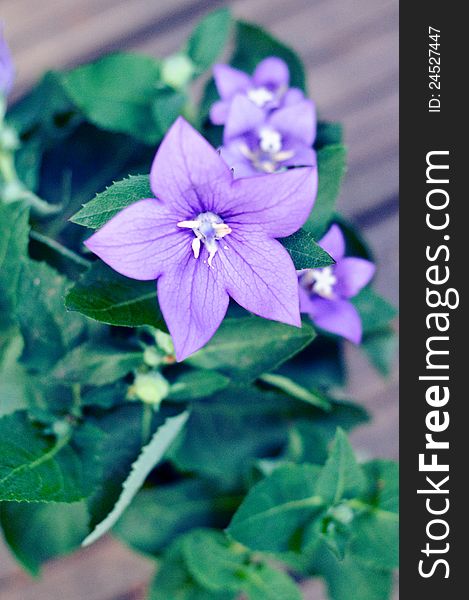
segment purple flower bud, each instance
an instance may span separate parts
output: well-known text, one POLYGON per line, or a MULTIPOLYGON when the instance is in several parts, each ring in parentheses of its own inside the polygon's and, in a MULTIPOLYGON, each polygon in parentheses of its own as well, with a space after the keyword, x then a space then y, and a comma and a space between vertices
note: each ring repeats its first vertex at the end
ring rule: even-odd
POLYGON ((345 257, 345 241, 342 233, 338 225, 333 225, 324 237, 319 241, 319 245, 331 255, 337 264, 325 268, 304 270, 299 273, 300 303, 300 312, 308 314, 314 323, 319 327, 359 344, 362 336, 362 325, 359 313, 350 301, 373 277, 375 270, 375 265, 369 261, 358 257, 345 257))
POLYGON ((182 360, 203 346, 214 334, 225 315, 230 297, 249 311, 265 318, 300 326, 298 281, 293 262, 284 247, 275 239, 287 236, 298 230, 307 219, 315 199, 317 187, 317 169, 301 168, 282 173, 235 180, 231 171, 215 149, 183 119, 179 118, 166 135, 155 157, 150 174, 150 182, 155 198, 143 199, 124 209, 85 242, 88 248, 114 269, 127 277, 142 280, 158 280, 158 295, 160 306, 174 343, 177 359, 182 360))
POLYGON ((3 26, 0 22, 0 95, 6 97, 12 87, 14 79, 14 67, 10 51, 3 34, 3 26))
POLYGON ((221 99, 213 104, 210 114, 212 122, 219 125, 226 123, 232 102, 236 96, 240 95, 249 100, 252 105, 266 112, 285 106, 291 105, 304 99, 302 91, 297 88, 289 88, 289 72, 287 64, 281 59, 277 57, 268 57, 259 63, 252 76, 250 76, 244 72, 225 64, 219 64, 214 67, 214 77, 216 86, 221 99))

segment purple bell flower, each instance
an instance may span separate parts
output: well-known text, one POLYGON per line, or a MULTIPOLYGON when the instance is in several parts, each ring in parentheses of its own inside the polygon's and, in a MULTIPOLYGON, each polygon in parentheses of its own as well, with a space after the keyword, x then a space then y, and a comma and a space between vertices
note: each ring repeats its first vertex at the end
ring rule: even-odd
POLYGON ((300 304, 300 312, 308 314, 314 323, 320 328, 343 337, 358 345, 362 339, 362 323, 358 311, 350 301, 372 278, 375 272, 375 265, 369 261, 358 257, 345 257, 345 242, 343 234, 337 225, 333 225, 323 238, 319 241, 319 245, 331 255, 337 264, 320 269, 310 269, 299 272, 300 304))
POLYGON ((0 22, 0 96, 6 97, 12 88, 15 73, 12 59, 10 51, 3 34, 3 26, 0 22))
POLYGON ((282 106, 289 106, 304 99, 304 93, 299 88, 289 88, 289 72, 287 64, 281 59, 277 57, 268 57, 259 63, 252 76, 244 72, 225 64, 219 64, 214 66, 214 77, 216 86, 221 99, 213 104, 210 113, 210 117, 213 123, 219 125, 225 124, 228 118, 232 102, 237 95, 241 95, 246 98, 255 106, 267 112, 282 106))
POLYGON ((121 211, 85 242, 86 246, 116 271, 128 277, 141 280, 158 280, 158 296, 161 309, 174 343, 177 359, 181 360, 205 345, 218 328, 226 313, 230 297, 249 311, 265 318, 300 327, 299 298, 297 274, 289 254, 276 239, 290 235, 299 229, 311 213, 317 190, 317 170, 313 168, 294 169, 284 173, 234 180, 232 173, 215 149, 180 116, 166 135, 155 157, 150 174, 151 188, 156 198, 142 199, 121 211))
POLYGON ((234 170, 235 177, 251 176, 261 173, 273 173, 294 166, 316 166, 316 155, 312 147, 316 134, 316 114, 313 102, 305 99, 292 105, 283 107, 266 114, 264 110, 253 104, 246 96, 237 95, 232 103, 224 130, 224 144, 221 150, 221 155, 230 168, 234 170))

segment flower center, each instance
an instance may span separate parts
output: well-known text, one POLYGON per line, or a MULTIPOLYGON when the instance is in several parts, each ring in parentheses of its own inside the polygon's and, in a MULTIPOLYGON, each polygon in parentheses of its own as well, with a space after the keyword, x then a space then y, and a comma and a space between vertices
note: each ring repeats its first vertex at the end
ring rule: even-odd
POLYGON ((332 266, 328 266, 320 269, 309 269, 304 275, 302 280, 305 286, 310 287, 313 292, 324 298, 329 299, 333 298, 334 294, 334 287, 337 282, 337 278, 334 274, 332 266))
POLYGON ((254 104, 260 108, 262 108, 268 103, 274 100, 274 95, 271 91, 264 87, 257 88, 253 88, 247 92, 247 96, 254 104))
POLYGON ((265 127, 260 130, 259 135, 259 145, 262 151, 267 153, 272 154, 279 152, 282 148, 282 136, 278 131, 265 127))
POLYGON ((240 145, 240 149, 243 155, 250 160, 256 170, 266 173, 273 173, 277 171, 283 162, 293 157, 295 153, 291 150, 283 150, 283 139, 281 134, 277 131, 269 127, 262 127, 258 133, 257 145, 253 150, 244 142, 240 145))
POLYGON ((196 237, 192 240, 192 249, 196 260, 199 256, 202 242, 205 245, 209 253, 208 262, 209 266, 212 266, 213 258, 218 250, 218 241, 232 232, 231 228, 223 222, 219 216, 211 212, 205 212, 200 214, 193 220, 182 221, 176 224, 178 227, 192 229, 196 237))

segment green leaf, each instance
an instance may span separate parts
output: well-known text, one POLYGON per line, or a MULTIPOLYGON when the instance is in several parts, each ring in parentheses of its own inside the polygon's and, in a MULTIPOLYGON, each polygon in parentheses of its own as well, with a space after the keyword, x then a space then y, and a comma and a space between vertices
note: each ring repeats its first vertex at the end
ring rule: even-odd
POLYGON ((399 518, 396 513, 377 509, 372 509, 357 517, 353 524, 353 537, 351 544, 350 551, 364 563, 374 568, 392 569, 398 567, 399 563, 399 518))
POLYGON ((200 21, 189 38, 187 45, 187 53, 190 58, 197 67, 202 72, 211 67, 223 51, 227 43, 230 34, 232 22, 230 11, 226 8, 221 8, 210 13, 200 21))
POLYGON ((317 197, 313 209, 307 222, 304 226, 304 229, 312 234, 318 240, 326 231, 328 226, 334 217, 335 211, 335 204, 339 194, 341 186, 346 170, 346 150, 344 146, 339 144, 335 144, 324 147, 317 152, 318 174, 319 180, 317 197))
POLYGON ((188 360, 189 364, 201 368, 220 370, 232 378, 245 382, 252 381, 260 375, 274 369, 305 347, 315 338, 315 332, 311 326, 304 323, 301 329, 264 319, 249 316, 241 318, 229 318, 224 320, 214 337, 205 347, 188 360))
POLYGON ((184 372, 172 383, 170 392, 166 400, 185 401, 201 398, 207 398, 224 389, 229 385, 230 380, 223 375, 215 371, 197 369, 184 372))
MULTIPOLYGON (((157 90, 157 91, 153 107, 153 114, 155 122, 159 129, 161 136, 164 136, 176 119, 180 116, 187 101, 186 95, 173 89, 167 87, 157 90)), ((151 193, 150 197, 154 195, 151 193)))
POLYGON ((360 314, 362 320, 363 332, 366 334, 379 330, 388 325, 392 319, 396 317, 397 313, 396 309, 388 302, 374 291, 369 285, 361 290, 359 294, 352 299, 352 302, 360 314))
POLYGON ((203 587, 215 592, 225 591, 230 592, 239 592, 243 586, 243 579, 247 576, 246 562, 249 556, 247 549, 229 542, 226 536, 220 531, 202 529, 192 531, 183 538, 182 545, 182 551, 188 569, 196 581, 203 587))
POLYGON ((175 537, 197 527, 214 527, 226 525, 227 516, 237 504, 239 498, 221 495, 217 490, 201 479, 190 479, 167 485, 160 485, 154 488, 141 490, 116 524, 113 530, 115 534, 133 547, 140 551, 150 553, 158 553, 165 549, 175 537))
POLYGON ((62 84, 68 95, 90 121, 101 128, 115 132, 127 133, 149 144, 155 144, 160 137, 160 131, 153 119, 152 108, 155 97, 159 75, 159 65, 152 57, 128 53, 119 53, 102 58, 94 63, 82 66, 63 75, 62 84))
POLYGON ((159 310, 156 294, 156 287, 154 282, 142 282, 130 279, 119 274, 100 261, 96 261, 68 293, 65 299, 65 305, 68 310, 75 311, 100 322, 112 325, 131 327, 143 325, 148 325, 162 329, 166 329, 159 310))
POLYGON ((290 73, 290 86, 297 87, 306 90, 305 73, 303 64, 295 52, 258 26, 249 23, 238 21, 236 25, 236 38, 235 45, 236 49, 231 64, 235 67, 251 74, 259 62, 265 58, 272 56, 276 56, 286 61, 288 65, 290 73))
POLYGON ((265 374, 260 377, 261 381, 274 387, 299 400, 306 402, 323 410, 328 411, 331 409, 331 405, 328 399, 323 393, 309 390, 301 386, 287 377, 276 374, 265 374))
POLYGON ((98 229, 124 208, 137 201, 143 199, 153 197, 151 189, 148 175, 132 176, 114 183, 103 192, 98 193, 94 199, 84 205, 82 209, 75 214, 70 220, 74 223, 94 229, 98 229))
POLYGON ((292 235, 280 240, 283 246, 288 250, 297 270, 315 268, 320 268, 334 264, 334 261, 327 252, 320 247, 316 242, 313 235, 305 229, 301 229, 292 235))
POLYGON ((318 150, 326 146, 340 144, 343 142, 343 128, 342 123, 322 121, 318 121, 316 137, 314 144, 315 148, 318 150))
POLYGON ((173 543, 165 553, 157 574, 153 581, 150 589, 149 600, 234 600, 235 595, 226 591, 220 592, 213 592, 202 587, 196 582, 187 568, 182 552, 182 540, 179 538, 173 543))
POLYGON ((343 430, 338 428, 335 439, 328 459, 318 478, 316 489, 316 494, 323 498, 325 502, 332 505, 337 503, 344 498, 352 498, 359 495, 364 491, 366 482, 363 471, 356 461, 353 450, 343 430))
POLYGON ((83 318, 76 314, 67 313, 63 308, 63 298, 69 286, 69 282, 46 264, 28 260, 23 266, 20 281, 19 291, 21 298, 17 311, 20 328, 24 339, 24 348, 21 360, 29 367, 41 372, 51 368, 66 352, 69 346, 76 342, 83 330, 85 324, 83 318))
POLYGON ((246 582, 243 588, 249 599, 250 600, 301 600, 302 596, 299 589, 292 579, 288 574, 277 570, 267 564, 253 565, 245 571, 246 582))
POLYGON ((82 463, 77 455, 68 444, 69 438, 65 437, 55 441, 43 437, 23 412, 17 412, 0 419, 0 501, 33 502, 72 502, 83 499, 87 494, 82 463))
POLYGON ((318 476, 319 468, 314 465, 304 465, 288 465, 277 468, 271 475, 255 485, 250 491, 234 516, 227 530, 234 539, 254 550, 276 553, 282 553, 296 548, 296 532, 312 520, 324 506, 324 501, 316 492, 316 481, 318 476))
POLYGON ((390 328, 385 328, 382 330, 376 330, 365 335, 361 343, 361 346, 367 355, 373 366, 384 376, 389 375, 397 353, 398 341, 396 333, 390 328))
POLYGON ((76 347, 67 354, 57 364, 52 374, 56 379, 69 383, 80 383, 99 386, 111 383, 123 377, 143 363, 143 351, 120 350, 112 346, 97 345, 90 341, 76 347))
POLYGON ((28 223, 29 211, 22 203, 13 203, 8 205, 0 204, 0 313, 1 317, 0 324, 0 364, 4 353, 11 337, 15 332, 15 312, 18 300, 18 293, 23 259, 27 256, 29 227, 28 223))
POLYGON ((57 503, 24 503, 4 502, 0 503, 0 524, 3 530, 4 536, 11 550, 24 567, 33 575, 38 575, 42 564, 51 559, 68 553, 80 547, 81 541, 88 531, 88 523, 89 517, 85 500, 69 504, 57 503))
POLYGON ((184 426, 190 413, 184 412, 176 416, 168 418, 164 424, 157 429, 149 443, 142 450, 137 460, 133 465, 130 473, 124 482, 122 487, 122 491, 112 511, 94 529, 85 539, 82 545, 86 546, 93 543, 113 527, 142 485, 150 472, 163 457, 167 450, 184 426))

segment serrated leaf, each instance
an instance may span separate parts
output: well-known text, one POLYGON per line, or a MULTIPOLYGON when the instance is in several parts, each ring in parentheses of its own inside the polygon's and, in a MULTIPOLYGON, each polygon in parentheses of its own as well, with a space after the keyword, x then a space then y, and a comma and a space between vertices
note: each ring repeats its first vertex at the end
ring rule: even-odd
POLYGON ((66 352, 69 346, 77 341, 83 330, 85 324, 83 319, 80 315, 68 313, 63 310, 63 298, 69 286, 69 282, 45 263, 40 263, 29 260, 23 264, 20 280, 19 289, 21 300, 17 308, 17 315, 24 342, 24 347, 21 359, 27 366, 41 372, 51 368, 66 352))
POLYGON ((0 418, 0 501, 31 502, 72 502, 83 499, 87 494, 82 463, 76 454, 68 444, 69 438, 64 438, 56 441, 44 438, 22 411, 0 418))
POLYGON ((85 500, 68 504, 58 503, 29 503, 1 502, 0 507, 0 524, 9 547, 20 562, 31 574, 38 575, 42 564, 47 561, 58 556, 62 556, 78 548, 83 537, 87 534, 89 517, 85 500))
POLYGON ((188 359, 189 364, 201 368, 220 370, 231 378, 245 382, 251 381, 263 373, 273 370, 309 344, 315 338, 315 333, 312 327, 304 323, 301 329, 256 317, 226 318, 212 339, 204 348, 188 359))
POLYGON ((331 405, 325 394, 319 392, 311 391, 301 386, 291 379, 282 375, 274 374, 265 374, 260 377, 260 380, 274 387, 299 400, 306 402, 323 410, 328 411, 331 409, 331 405))
POLYGON ((334 260, 330 256, 330 255, 317 244, 313 235, 305 229, 301 229, 294 234, 280 240, 289 253, 297 270, 317 268, 320 268, 334 264, 334 260))
POLYGON ((149 175, 136 175, 116 182, 109 186, 105 191, 98 193, 94 199, 84 205, 70 220, 74 223, 94 229, 100 228, 114 216, 124 208, 141 199, 150 198, 154 196, 150 188, 149 175))
POLYGON ((317 239, 321 238, 325 233, 329 224, 333 220, 335 213, 335 204, 338 197, 346 169, 346 150, 344 146, 340 144, 335 144, 324 147, 317 152, 318 176, 319 180, 317 197, 312 211, 308 220, 303 227, 317 239))
POLYGON ((189 416, 189 412, 184 412, 176 416, 168 418, 164 424, 155 432, 150 442, 142 450, 137 460, 132 466, 131 472, 123 484, 122 488, 122 492, 113 509, 94 529, 85 539, 81 545, 87 546, 93 543, 112 528, 129 504, 142 485, 150 472, 163 457, 165 453, 185 424, 189 416))
POLYGON ((386 300, 378 294, 368 285, 360 291, 360 293, 351 300, 358 311, 362 320, 363 332, 366 334, 379 330, 389 325, 390 321, 396 317, 397 313, 396 309, 386 300))
POLYGON ((96 345, 92 342, 87 342, 76 347, 68 353, 57 363, 52 374, 56 379, 68 383, 79 383, 98 386, 112 383, 123 377, 143 363, 143 351, 120 350, 113 346, 96 345))
POLYGON ((152 57, 130 53, 118 53, 103 58, 91 64, 81 66, 63 75, 62 84, 67 94, 89 121, 100 127, 115 132, 127 133, 147 143, 154 144, 160 137, 159 129, 153 120, 152 109, 159 76, 159 65, 152 57))
POLYGON ((171 390, 166 400, 185 401, 201 398, 207 398, 224 389, 230 384, 230 379, 215 371, 197 369, 182 373, 171 385, 171 390))
POLYGON ((325 502, 316 492, 316 482, 320 468, 312 465, 287 465, 278 468, 271 475, 255 485, 250 491, 235 514, 227 530, 233 538, 253 550, 264 551, 274 553, 282 553, 293 549, 296 532, 310 522, 324 506, 325 502))
POLYGON ((330 453, 329 457, 318 478, 316 489, 316 494, 323 498, 326 503, 330 505, 337 504, 342 498, 352 498, 359 495, 365 490, 366 483, 365 476, 362 469, 357 462, 352 448, 343 430, 338 428, 330 453))
POLYGON ((297 87, 306 90, 305 72, 302 62, 294 51, 275 38, 258 26, 249 23, 238 21, 236 25, 236 38, 235 42, 236 46, 235 53, 231 62, 232 66, 247 72, 251 74, 259 62, 265 58, 272 56, 276 56, 286 61, 288 65, 290 74, 290 86, 297 87))
POLYGON ((155 283, 132 280, 117 273, 100 261, 96 261, 68 293, 65 299, 65 305, 68 310, 75 311, 100 322, 112 325, 131 327, 149 325, 161 329, 166 329, 160 313, 157 300, 155 283))
POLYGON ((231 15, 229 9, 225 8, 221 8, 210 13, 201 20, 196 26, 188 40, 187 45, 187 54, 201 72, 209 68, 216 60, 223 51, 227 43, 231 29, 231 15))

